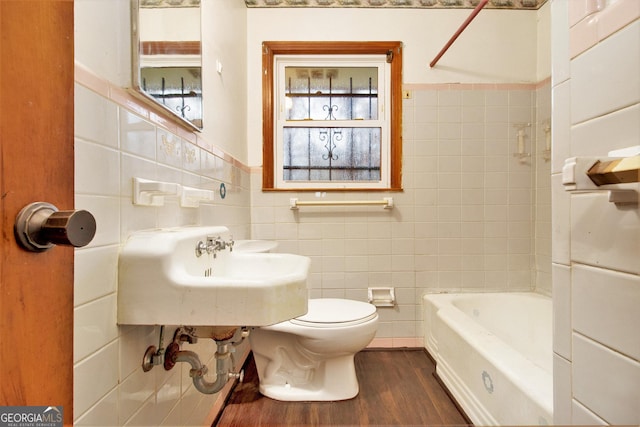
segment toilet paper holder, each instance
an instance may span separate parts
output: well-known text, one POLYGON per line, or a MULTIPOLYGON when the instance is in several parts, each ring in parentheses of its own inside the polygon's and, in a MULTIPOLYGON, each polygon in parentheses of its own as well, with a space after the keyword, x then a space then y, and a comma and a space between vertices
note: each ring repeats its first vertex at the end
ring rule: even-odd
POLYGON ((368 290, 368 302, 373 305, 377 307, 394 307, 396 304, 395 293, 395 289, 392 287, 369 287, 368 290))

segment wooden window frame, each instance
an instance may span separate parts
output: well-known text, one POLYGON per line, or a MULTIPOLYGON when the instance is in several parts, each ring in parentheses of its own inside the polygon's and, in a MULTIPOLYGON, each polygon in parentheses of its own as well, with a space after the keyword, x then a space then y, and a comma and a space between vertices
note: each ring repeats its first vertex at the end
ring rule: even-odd
POLYGON ((305 41, 301 42, 287 41, 269 41, 262 44, 262 65, 263 133, 263 191, 402 191, 402 43, 397 41, 353 42, 325 42, 305 41), (386 55, 391 66, 391 82, 390 95, 391 111, 390 140, 390 157, 389 188, 304 188, 288 189, 275 187, 274 128, 274 114, 276 91, 274 84, 274 56, 285 55, 365 55, 370 54, 377 55, 381 54, 386 55))
POLYGON ((140 55, 201 55, 201 41, 142 41, 140 44, 140 55))

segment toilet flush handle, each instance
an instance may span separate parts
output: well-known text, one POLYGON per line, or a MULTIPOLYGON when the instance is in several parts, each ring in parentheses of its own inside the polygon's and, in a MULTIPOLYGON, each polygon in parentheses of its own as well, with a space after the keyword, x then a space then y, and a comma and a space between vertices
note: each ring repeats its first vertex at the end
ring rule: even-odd
POLYGON ((53 204, 42 202, 35 202, 24 207, 17 216, 14 227, 14 234, 19 245, 26 250, 34 252, 41 252, 49 249, 56 245, 66 245, 76 247, 86 246, 95 236, 96 228, 96 221, 92 214, 84 210, 59 211, 53 204))

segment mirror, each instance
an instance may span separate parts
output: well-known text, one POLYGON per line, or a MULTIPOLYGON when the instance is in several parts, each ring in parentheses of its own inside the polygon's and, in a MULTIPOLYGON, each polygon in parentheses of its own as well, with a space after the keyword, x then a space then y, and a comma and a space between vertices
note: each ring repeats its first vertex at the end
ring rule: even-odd
POLYGON ((137 91, 147 99, 169 111, 193 129, 198 131, 202 129, 202 73, 200 0, 132 0, 133 85, 137 91))

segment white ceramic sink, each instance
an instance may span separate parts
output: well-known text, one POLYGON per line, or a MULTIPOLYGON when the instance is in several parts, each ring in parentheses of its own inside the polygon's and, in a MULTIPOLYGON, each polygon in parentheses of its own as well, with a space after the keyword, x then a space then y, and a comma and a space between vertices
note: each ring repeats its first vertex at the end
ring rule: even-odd
POLYGON ((155 325, 225 326, 266 326, 306 314, 308 300, 307 279, 310 263, 310 258, 291 254, 247 252, 225 249, 210 253, 196 250, 201 241, 206 246, 207 237, 220 237, 223 242, 230 238, 227 227, 202 227, 198 226, 150 230, 137 232, 131 235, 125 243, 119 257, 118 298, 118 324, 155 325))
POLYGON ((237 240, 234 245, 233 250, 237 252, 261 253, 272 252, 278 247, 278 243, 274 241, 264 240, 237 240))

